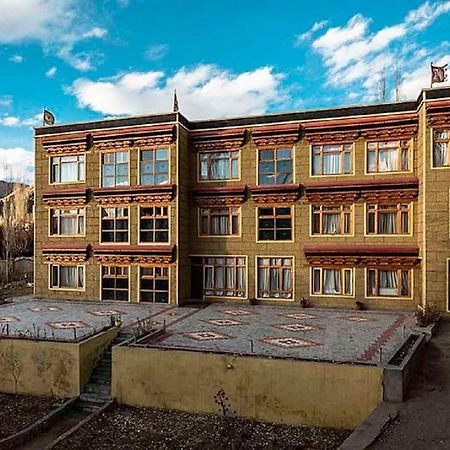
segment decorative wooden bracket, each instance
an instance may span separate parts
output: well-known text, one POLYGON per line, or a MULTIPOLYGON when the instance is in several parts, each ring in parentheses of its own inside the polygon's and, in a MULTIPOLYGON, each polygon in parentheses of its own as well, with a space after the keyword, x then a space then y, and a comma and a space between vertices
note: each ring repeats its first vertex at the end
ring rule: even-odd
POLYGON ((246 133, 245 129, 240 128, 238 129, 233 129, 210 131, 194 131, 191 135, 191 146, 194 151, 206 151, 235 150, 239 150, 244 144, 245 137, 246 133))
POLYGON ((301 127, 299 123, 295 124, 280 125, 256 127, 251 129, 251 136, 258 148, 292 147, 301 139, 301 127))
POLYGON ((293 204, 298 200, 300 193, 300 184, 287 184, 285 185, 274 185, 252 186, 248 186, 253 200, 257 205, 270 204, 293 204))
POLYGON ((128 264, 151 265, 165 265, 173 263, 174 260, 175 246, 171 245, 141 245, 137 246, 129 245, 120 245, 116 246, 110 245, 98 245, 93 248, 95 258, 98 263, 103 264, 119 265, 128 264))
POLYGON ((198 187, 191 192, 194 203, 200 206, 238 206, 245 201, 246 191, 246 186, 226 186, 224 187, 198 187))
POLYGON ((146 204, 167 205, 173 200, 175 193, 175 185, 159 185, 155 186, 118 187, 108 188, 101 188, 93 189, 94 198, 98 204, 102 206, 117 205, 121 205, 133 203, 146 204))
POLYGON ((45 259, 45 262, 55 264, 77 264, 84 263, 88 259, 90 251, 90 246, 85 244, 76 244, 63 243, 59 244, 46 244, 42 250, 42 253, 45 259))
POLYGON ((42 199, 45 206, 53 208, 81 208, 85 206, 87 202, 88 196, 88 189, 59 189, 55 190, 44 191, 42 194, 42 199))

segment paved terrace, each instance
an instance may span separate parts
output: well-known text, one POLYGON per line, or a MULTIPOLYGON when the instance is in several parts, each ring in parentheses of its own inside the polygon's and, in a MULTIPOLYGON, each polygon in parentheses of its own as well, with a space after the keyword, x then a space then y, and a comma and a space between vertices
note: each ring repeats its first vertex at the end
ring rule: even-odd
MULTIPOLYGON (((164 322, 168 324, 179 318, 180 313, 175 311, 175 307, 162 304, 135 305, 122 302, 82 302, 35 300, 27 296, 14 299, 13 303, 0 305, 0 336, 5 336, 8 330, 10 336, 38 337, 38 329, 40 339, 53 339, 63 341, 72 342, 96 333, 111 324, 110 316, 121 316, 123 327, 131 326, 136 322, 143 319, 151 319, 155 326, 163 326, 164 322)), ((184 316, 190 312, 190 308, 179 308, 184 316)))
POLYGON ((202 309, 194 310, 189 314, 167 325, 167 333, 154 344, 159 347, 251 354, 274 357, 284 357, 314 360, 345 362, 355 362, 365 364, 379 364, 381 351, 382 362, 386 362, 395 352, 410 334, 415 325, 414 314, 374 311, 330 310, 324 309, 276 306, 256 306, 225 304, 214 304, 202 309))

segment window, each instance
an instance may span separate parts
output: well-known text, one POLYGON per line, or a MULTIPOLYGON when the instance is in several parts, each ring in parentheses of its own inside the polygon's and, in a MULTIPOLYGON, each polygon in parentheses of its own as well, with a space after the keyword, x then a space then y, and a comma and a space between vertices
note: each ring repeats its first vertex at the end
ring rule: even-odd
POLYGON ((239 178, 238 170, 239 158, 239 151, 224 151, 222 152, 203 152, 199 153, 200 171, 200 175, 199 177, 200 181, 223 180, 234 180, 239 178))
POLYGON ((291 299, 293 298, 293 269, 292 258, 273 258, 257 257, 258 266, 257 281, 258 290, 257 294, 258 298, 291 299))
POLYGON ((312 270, 312 290, 311 294, 316 295, 348 296, 353 294, 353 268, 318 268, 314 267, 312 270))
POLYGON ((277 240, 292 240, 292 207, 271 207, 267 208, 261 207, 258 210, 258 241, 277 240))
POLYGON ((70 236, 83 235, 85 231, 85 211, 84 207, 79 209, 50 209, 50 235, 61 236, 70 236))
POLYGON ((409 146, 408 141, 387 141, 385 142, 371 142, 367 144, 367 172, 369 173, 392 172, 409 171, 409 146))
POLYGON ((207 208, 199 208, 199 214, 200 218, 199 222, 200 236, 235 236, 239 235, 239 217, 240 207, 209 207, 207 208))
POLYGON ((140 207, 140 242, 144 243, 161 242, 169 242, 169 224, 168 207, 152 206, 147 206, 145 207, 140 207))
POLYGON ((165 148, 160 148, 158 149, 144 150, 140 152, 140 185, 161 185, 169 183, 169 150, 165 148))
POLYGON ((169 302, 169 267, 156 267, 140 267, 140 302, 165 303, 169 302))
POLYGON ((312 175, 327 175, 352 174, 352 153, 353 145, 351 144, 333 145, 313 145, 312 148, 313 161, 312 166, 312 175))
POLYGON ((104 153, 101 155, 102 159, 102 187, 124 186, 129 184, 128 171, 129 168, 128 163, 128 152, 113 152, 111 153, 104 153))
POLYGON ((367 297, 410 297, 411 291, 411 271, 399 269, 393 270, 367 269, 367 297))
POLYGON ((351 229, 352 205, 338 205, 334 206, 322 205, 312 205, 312 234, 325 235, 343 235, 351 233, 351 229))
POLYGON ((128 208, 122 207, 114 207, 110 208, 101 208, 101 243, 118 242, 128 242, 128 208))
POLYGON ((436 130, 433 134, 433 167, 446 167, 450 166, 449 148, 450 142, 450 134, 449 130, 436 130))
POLYGON ((367 234, 389 235, 394 234, 410 234, 410 204, 391 204, 387 205, 369 204, 367 206, 367 234))
POLYGON ((53 289, 80 290, 84 289, 84 266, 78 266, 50 265, 50 288, 53 289))
POLYGON ((246 297, 246 262, 244 257, 206 257, 202 258, 203 272, 203 292, 206 297, 246 297))
POLYGON ((75 155, 71 156, 51 157, 51 183, 62 183, 81 182, 85 181, 85 155, 75 155))
POLYGON ((288 184, 293 182, 292 148, 281 148, 279 149, 273 149, 259 150, 258 173, 258 184, 261 185, 284 184, 288 184))
POLYGON ((129 270, 128 266, 102 266, 102 300, 110 300, 129 301, 129 270))

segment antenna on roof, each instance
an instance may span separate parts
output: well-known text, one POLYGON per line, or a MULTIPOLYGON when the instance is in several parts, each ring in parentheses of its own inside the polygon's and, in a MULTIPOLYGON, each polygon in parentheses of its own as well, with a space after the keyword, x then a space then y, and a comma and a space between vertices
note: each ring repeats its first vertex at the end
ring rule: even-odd
POLYGON ((174 113, 179 112, 179 107, 178 100, 177 96, 176 89, 174 90, 173 99, 173 111, 174 113))

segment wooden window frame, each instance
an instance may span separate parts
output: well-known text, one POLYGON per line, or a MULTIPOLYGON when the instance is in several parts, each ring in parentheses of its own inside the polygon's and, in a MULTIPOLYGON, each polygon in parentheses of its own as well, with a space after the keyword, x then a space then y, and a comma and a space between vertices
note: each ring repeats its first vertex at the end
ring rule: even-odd
POLYGON ((86 208, 85 207, 81 208, 49 208, 49 236, 60 236, 64 237, 79 236, 85 236, 86 224, 85 212, 86 208), (80 228, 80 220, 82 223, 82 232, 74 234, 67 234, 61 233, 61 219, 65 216, 75 217, 76 221, 76 227, 78 231, 80 228), (70 215, 61 214, 65 211, 76 211, 76 213, 70 215), (56 232, 53 232, 53 225, 56 221, 56 232))
POLYGON ((366 268, 366 298, 396 298, 411 299, 413 290, 413 270, 409 269, 382 267, 384 268, 366 268), (379 291, 380 287, 380 271, 392 271, 396 272, 399 282, 397 287, 397 291, 400 295, 390 295, 384 294, 380 295, 379 291), (408 273, 408 295, 401 295, 402 286, 402 273, 404 272, 408 273), (369 293, 370 286, 369 285, 370 275, 371 271, 375 273, 375 288, 376 294, 369 293))
POLYGON ((343 205, 319 205, 315 204, 311 206, 311 236, 348 236, 352 235, 353 225, 353 205, 341 204, 343 205), (341 233, 326 233, 322 232, 323 228, 324 215, 331 214, 340 215, 340 225, 341 233), (315 218, 318 217, 319 223, 319 232, 315 232, 315 218), (345 221, 347 215, 349 228, 347 232, 344 232, 345 228, 345 221), (335 213, 331 210, 335 208, 335 213), (330 211, 327 211, 328 208, 330 211))
POLYGON ((167 147, 160 147, 156 148, 144 148, 140 150, 139 155, 139 184, 147 186, 156 185, 164 185, 169 184, 170 180, 170 149, 167 147), (167 162, 167 172, 156 172, 156 162, 167 162), (149 172, 143 172, 143 168, 145 164, 150 162, 154 163, 153 164, 153 171, 149 172), (163 159, 158 159, 157 156, 158 152, 163 150, 167 153, 167 158, 163 159), (159 175, 166 175, 165 181, 161 183, 156 183, 155 178, 159 175), (147 176, 153 178, 153 183, 143 183, 142 179, 147 176), (144 153, 151 153, 153 159, 143 160, 144 153))
POLYGON ((198 237, 236 237, 240 236, 240 206, 213 206, 198 207, 198 237), (231 232, 227 234, 214 234, 212 230, 212 221, 214 217, 228 217, 228 230, 231 232), (236 229, 233 233, 233 219, 236 218, 236 229), (203 222, 206 219, 206 231, 204 231, 203 222))
POLYGON ((139 243, 145 244, 160 243, 170 243, 170 213, 169 206, 145 205, 139 205, 139 243), (142 221, 146 219, 153 220, 153 228, 144 228, 142 222, 142 221), (167 220, 167 228, 160 228, 156 227, 157 220, 167 220), (156 240, 156 233, 162 233, 167 232, 167 240, 156 240), (143 232, 152 233, 153 239, 148 241, 142 239, 143 232), (153 209, 153 215, 144 215, 144 211, 147 209, 153 209))
POLYGON ((256 256, 256 295, 258 299, 265 300, 279 300, 292 301, 294 298, 294 288, 295 282, 294 273, 294 257, 290 256, 256 256), (291 289, 288 291, 281 290, 277 291, 268 290, 268 296, 262 295, 259 286, 259 272, 260 268, 267 268, 269 271, 269 280, 270 278, 270 273, 272 269, 278 271, 278 277, 283 277, 283 271, 289 270, 291 274, 291 289), (290 260, 290 265, 282 265, 286 260, 290 260), (262 260, 269 260, 268 264, 262 264, 262 260))
POLYGON ((139 303, 151 303, 170 304, 170 268, 167 266, 139 266, 139 303), (156 289, 156 284, 158 280, 167 281, 167 290, 156 289), (153 280, 153 289, 144 289, 142 285, 143 280, 153 280), (159 293, 167 293, 167 302, 157 301, 156 298, 159 293), (142 292, 146 292, 152 296, 152 300, 143 300, 142 292), (148 270, 151 270, 151 274, 144 273, 148 270))
POLYGON ((381 174, 401 172, 411 172, 411 163, 410 159, 411 155, 411 142, 407 140, 393 140, 391 141, 375 141, 367 142, 366 147, 366 174, 381 174), (397 161, 396 168, 393 170, 385 171, 379 170, 379 159, 380 153, 384 150, 392 150, 395 149, 397 153, 397 161), (370 170, 369 163, 370 158, 369 157, 372 152, 374 156, 375 165, 374 170, 370 170), (402 167, 404 162, 403 155, 403 151, 406 151, 406 158, 407 168, 402 167), (392 147, 381 148, 379 147, 386 144, 392 144, 392 147))
POLYGON ((115 206, 105 207, 101 206, 100 209, 100 244, 122 244, 129 243, 130 237, 130 208, 127 206, 115 206), (127 227, 124 229, 117 228, 117 220, 125 220, 125 217, 127 222, 127 227), (113 221, 114 225, 112 229, 105 229, 103 224, 107 221, 113 221), (103 233, 108 233, 113 235, 113 240, 109 241, 103 239, 103 233), (105 210, 114 210, 114 217, 103 216, 105 210), (117 240, 117 235, 120 233, 126 233, 127 240, 117 240), (127 212, 126 216, 117 216, 117 210, 122 210, 127 212))
POLYGON ((313 296, 336 297, 354 297, 354 288, 355 278, 354 280, 355 273, 354 268, 349 267, 329 266, 325 266, 321 267, 311 267, 310 276, 310 294, 313 296), (340 272, 340 279, 341 293, 324 293, 324 276, 326 270, 336 270, 340 272), (346 292, 345 290, 346 282, 345 278, 348 273, 350 274, 350 288, 351 292, 346 292), (319 273, 320 286, 319 289, 316 289, 315 282, 315 273, 319 273))
POLYGON ((240 150, 225 150, 207 151, 202 151, 198 153, 198 173, 197 180, 200 182, 216 182, 238 180, 240 179, 240 150), (228 176, 224 178, 213 178, 212 162, 220 159, 228 160, 228 176), (202 164, 205 163, 207 167, 207 175, 204 179, 202 176, 202 164), (233 162, 236 161, 236 173, 233 177, 233 162), (226 155, 226 157, 218 158, 217 155, 226 155), (207 160, 202 161, 203 156, 207 160))
POLYGON ((288 242, 293 241, 294 237, 293 235, 294 231, 293 214, 293 205, 285 206, 275 206, 271 205, 269 206, 259 206, 256 208, 257 222, 257 227, 256 231, 257 235, 257 242, 271 242, 275 241, 280 242, 288 242), (277 227, 277 219, 287 219, 288 217, 290 220, 290 228, 277 227), (289 239, 277 239, 277 232, 282 230, 290 230, 290 235, 289 239), (260 228, 260 220, 273 220, 273 227, 269 228, 260 228), (272 230, 273 234, 273 239, 261 239, 261 230, 266 231, 272 230), (259 212, 264 209, 272 209, 272 214, 263 215, 259 212), (278 209, 289 209, 289 214, 282 214, 278 215, 277 212, 278 209))
POLYGON ((86 284, 86 274, 85 265, 61 264, 49 264, 49 290, 72 291, 84 291, 86 284), (65 268, 67 267, 75 268, 77 273, 77 287, 67 286, 61 287, 60 281, 61 279, 61 268, 65 268), (56 283, 54 278, 56 272, 56 283), (82 282, 82 286, 80 286, 80 279, 82 282), (80 278, 80 269, 82 273, 80 278))
POLYGON ((100 168, 101 186, 111 188, 111 187, 126 186, 130 186, 130 154, 128 150, 119 150, 121 151, 107 152, 103 152, 100 154, 101 160, 100 168), (120 176, 125 176, 118 173, 118 168, 121 166, 126 166, 127 170, 126 171, 126 183, 122 183, 118 184, 117 179, 120 176), (114 175, 104 175, 103 172, 105 166, 110 166, 114 167, 114 175), (126 162, 117 162, 117 155, 122 154, 127 156, 126 162), (114 162, 109 163, 105 163, 105 157, 110 157, 114 154, 114 162), (113 184, 105 185, 105 179, 113 179, 113 184))
POLYGON ((108 301, 126 301, 124 300, 118 300, 117 297, 116 292, 127 292, 127 302, 130 298, 130 266, 112 265, 100 265, 101 275, 101 300, 108 301), (110 288, 104 288, 104 278, 114 279, 114 287, 110 288), (117 288, 117 280, 126 278, 127 282, 127 288, 117 288), (103 295, 104 290, 113 291, 114 293, 114 299, 105 299, 103 295), (126 275, 123 273, 126 269, 126 275), (105 274, 105 271, 109 273, 105 274))
POLYGON ((353 149, 354 145, 351 143, 345 143, 341 144, 311 144, 311 153, 312 157, 311 162, 311 176, 332 176, 349 175, 353 174, 353 149), (337 173, 324 173, 324 154, 337 154, 341 155, 340 167, 340 171, 337 173), (314 160, 316 155, 318 155, 320 159, 320 173, 314 173, 314 160), (346 155, 349 155, 350 162, 350 166, 349 171, 346 171, 345 163, 346 159, 346 155), (331 150, 335 147, 340 147, 340 150, 331 150))
POLYGON ((294 159, 293 155, 294 149, 291 147, 279 147, 277 148, 268 148, 258 149, 257 176, 258 185, 265 186, 275 185, 292 184, 294 181, 294 159), (269 174, 262 174, 261 166, 266 163, 273 163, 274 167, 273 173, 269 174), (279 165, 286 161, 290 161, 291 167, 290 172, 285 172, 279 170, 279 165), (274 182, 270 183, 262 183, 261 177, 262 175, 267 176, 273 176, 274 182), (261 154, 273 152, 273 159, 261 159, 261 154), (290 158, 281 158, 278 154, 283 151, 290 151, 290 158), (284 174, 286 176, 290 175, 290 179, 281 183, 276 180, 284 174))
POLYGON ((86 174, 86 159, 85 154, 78 154, 74 155, 70 155, 52 156, 49 161, 50 167, 50 184, 62 184, 83 183, 85 182, 86 174), (77 178, 73 180, 65 181, 61 181, 61 171, 63 164, 77 164, 77 178), (68 161, 63 161, 71 158, 76 158, 76 161, 66 162, 68 161))
POLYGON ((432 129, 432 145, 431 152, 432 150, 431 160, 432 168, 436 168, 440 169, 445 168, 450 168, 450 129, 432 129), (448 147, 447 156, 447 164, 439 165, 435 165, 435 153, 434 155, 435 147, 435 143, 446 143, 448 147), (436 138, 436 133, 447 133, 447 138, 436 138))
POLYGON ((365 218, 366 216, 366 221, 365 234, 368 236, 408 236, 412 235, 412 203, 366 203, 365 207, 366 211, 365 218), (379 233, 379 216, 383 213, 379 211, 383 211, 386 213, 396 213, 396 230, 402 230, 402 216, 406 211, 408 219, 408 230, 406 233, 402 231, 394 233, 379 233), (370 231, 370 215, 374 216, 373 222, 374 226, 374 231, 370 231), (391 209, 387 208, 391 207, 391 209))

